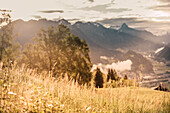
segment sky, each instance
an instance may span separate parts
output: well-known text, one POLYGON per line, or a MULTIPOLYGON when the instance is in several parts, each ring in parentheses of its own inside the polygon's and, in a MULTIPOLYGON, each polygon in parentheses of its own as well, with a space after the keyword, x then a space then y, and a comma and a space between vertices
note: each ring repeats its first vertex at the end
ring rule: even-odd
POLYGON ((170 0, 0 0, 0 9, 4 10, 2 9, 12 10, 11 14, 12 18, 12 20, 22 19, 26 21, 30 20, 31 19, 37 19, 46 18, 50 20, 56 20, 64 18, 65 19, 69 20, 69 22, 73 23, 77 21, 81 21, 88 22, 86 21, 98 22, 108 27, 111 26, 119 26, 123 23, 126 23, 131 27, 144 30, 144 29, 158 35, 166 33, 170 30, 170 0))

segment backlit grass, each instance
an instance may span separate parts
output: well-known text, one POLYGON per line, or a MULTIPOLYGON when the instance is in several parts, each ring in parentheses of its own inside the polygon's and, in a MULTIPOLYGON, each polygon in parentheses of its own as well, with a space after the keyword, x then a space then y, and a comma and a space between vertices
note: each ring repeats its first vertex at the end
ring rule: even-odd
POLYGON ((63 78, 59 78, 55 79, 56 78, 51 77, 46 73, 39 74, 34 70, 27 69, 23 67, 24 68, 12 68, 7 71, 3 70, 0 71, 0 112, 38 112, 42 113, 49 112, 62 112, 66 113, 71 112, 87 112, 91 113, 92 112, 96 113, 101 112, 106 113, 123 112, 121 113, 142 112, 140 113, 149 112, 155 113, 158 112, 163 112, 168 113, 170 110, 170 93, 168 92, 155 91, 150 89, 144 88, 133 87, 115 88, 109 88, 97 89, 92 86, 91 87, 83 86, 78 85, 77 83, 73 81, 68 79, 67 77, 63 78))

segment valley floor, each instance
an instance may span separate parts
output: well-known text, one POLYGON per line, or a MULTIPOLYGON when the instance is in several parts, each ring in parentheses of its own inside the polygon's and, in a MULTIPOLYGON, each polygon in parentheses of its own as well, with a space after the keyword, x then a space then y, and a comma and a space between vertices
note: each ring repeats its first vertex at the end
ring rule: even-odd
POLYGON ((161 83, 162 83, 168 88, 170 88, 170 67, 165 64, 166 63, 154 61, 152 60, 153 67, 154 71, 154 73, 146 75, 143 77, 143 81, 142 84, 144 87, 148 87, 152 88, 156 87, 161 83))

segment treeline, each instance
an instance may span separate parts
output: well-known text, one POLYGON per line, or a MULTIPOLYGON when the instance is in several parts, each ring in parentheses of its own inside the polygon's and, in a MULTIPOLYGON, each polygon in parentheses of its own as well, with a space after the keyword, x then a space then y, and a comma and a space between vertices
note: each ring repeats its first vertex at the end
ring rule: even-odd
POLYGON ((117 74, 116 70, 112 69, 108 69, 108 72, 106 76, 101 72, 100 68, 97 68, 95 72, 94 73, 95 78, 94 79, 95 87, 98 88, 104 88, 102 87, 109 88, 107 87, 114 88, 119 87, 123 87, 127 86, 125 87, 134 86, 139 86, 139 84, 137 84, 135 79, 128 79, 128 76, 126 75, 122 78, 117 74))
POLYGON ((53 77, 57 77, 66 76, 66 75, 71 79, 77 80, 79 84, 83 84, 87 83, 87 84, 91 81, 92 75, 90 71, 92 66, 92 65, 89 54, 89 48, 87 44, 84 40, 80 40, 80 38, 74 35, 70 32, 70 29, 63 25, 59 25, 56 27, 51 26, 47 29, 41 29, 33 39, 33 43, 31 43, 27 44, 26 43, 21 53, 21 46, 14 40, 16 36, 13 32, 12 24, 8 24, 8 25, 1 28, 0 31, 0 62, 3 63, 3 67, 10 67, 10 66, 13 62, 17 62, 17 65, 21 66, 24 64, 29 68, 38 70, 36 71, 39 72, 47 72, 53 77))

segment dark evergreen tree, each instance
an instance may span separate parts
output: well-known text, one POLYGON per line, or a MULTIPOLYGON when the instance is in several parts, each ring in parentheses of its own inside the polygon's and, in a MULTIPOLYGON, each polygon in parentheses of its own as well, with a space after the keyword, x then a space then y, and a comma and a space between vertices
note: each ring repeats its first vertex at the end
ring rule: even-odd
POLYGON ((111 77, 111 80, 115 80, 116 82, 117 78, 117 75, 116 70, 111 69, 110 73, 111 77))
POLYGON ((104 84, 103 75, 99 68, 96 69, 95 80, 95 87, 98 88, 103 88, 103 82, 104 84))
POLYGON ((111 69, 108 69, 107 80, 108 83, 111 78, 111 69))

